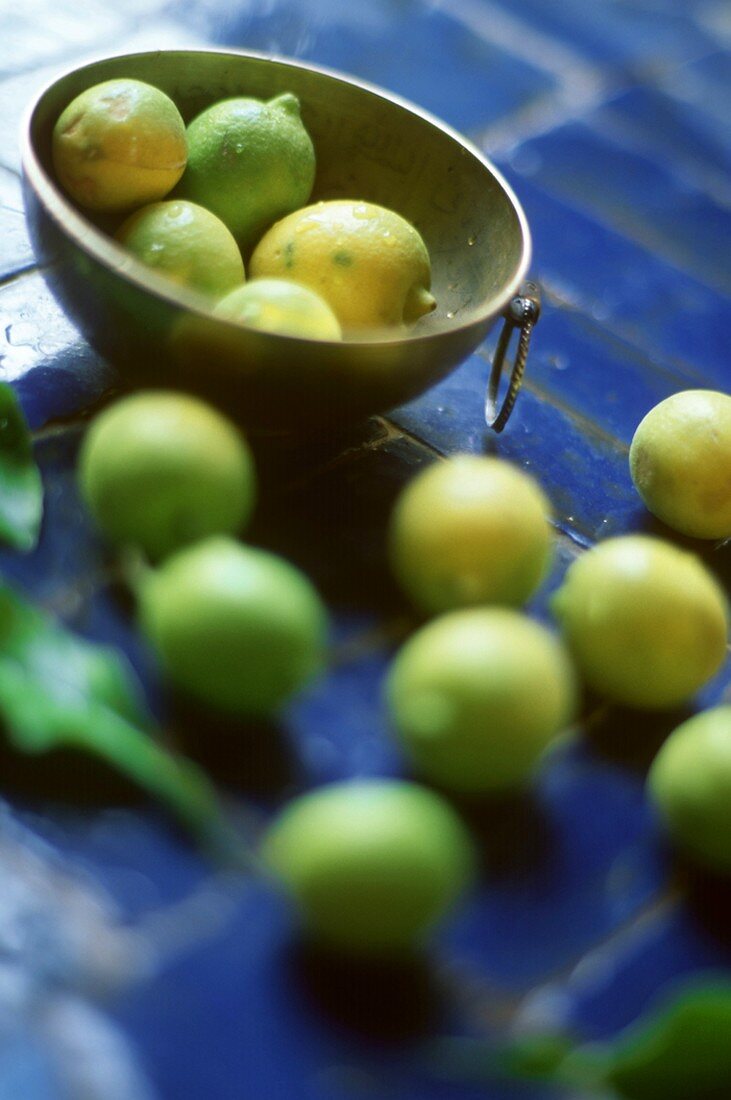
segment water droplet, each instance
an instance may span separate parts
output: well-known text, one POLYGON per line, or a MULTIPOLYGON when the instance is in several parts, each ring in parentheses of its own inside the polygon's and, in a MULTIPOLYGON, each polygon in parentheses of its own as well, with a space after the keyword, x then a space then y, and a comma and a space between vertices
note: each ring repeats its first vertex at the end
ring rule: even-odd
POLYGON ((447 311, 446 316, 450 319, 454 318, 456 312, 452 311, 447 311))
POLYGON ((473 246, 476 242, 476 238, 473 234, 468 237, 467 243, 469 247, 473 246))

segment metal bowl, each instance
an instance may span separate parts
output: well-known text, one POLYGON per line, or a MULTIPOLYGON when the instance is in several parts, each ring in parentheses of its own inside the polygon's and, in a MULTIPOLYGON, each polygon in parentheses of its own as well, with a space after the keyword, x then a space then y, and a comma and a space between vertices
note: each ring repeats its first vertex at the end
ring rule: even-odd
POLYGON ((22 148, 26 215, 34 249, 53 293, 87 339, 132 385, 176 387, 199 393, 253 427, 287 429, 355 419, 392 408, 422 393, 467 358, 514 300, 530 262, 530 237, 525 215, 507 182, 477 149, 443 123, 388 92, 311 65, 263 55, 221 50, 173 50, 109 57, 66 72, 41 92, 28 111, 22 148), (78 210, 55 183, 51 157, 51 133, 59 114, 76 95, 99 82, 120 77, 141 78, 171 95, 187 122, 216 100, 241 94, 266 99, 287 90, 300 98, 302 117, 317 150, 317 175, 312 199, 346 197, 379 203, 399 212, 419 229, 431 255, 437 309, 407 333, 339 342, 300 339, 264 333, 212 317, 203 298, 172 285, 133 258, 109 236, 116 222, 78 210))

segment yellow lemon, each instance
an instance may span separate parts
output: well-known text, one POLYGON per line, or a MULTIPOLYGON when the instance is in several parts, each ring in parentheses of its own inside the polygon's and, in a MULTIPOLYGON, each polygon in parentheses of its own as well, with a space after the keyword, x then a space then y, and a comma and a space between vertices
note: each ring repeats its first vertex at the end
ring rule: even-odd
POLYGON ((249 97, 221 101, 204 110, 188 126, 189 160, 180 188, 181 194, 209 209, 224 221, 245 251, 272 222, 307 202, 313 186, 315 171, 315 155, 312 142, 300 118, 298 98, 285 92, 266 103, 249 97))
POLYGON ((731 537, 731 395, 709 390, 690 390, 677 393, 662 401, 647 413, 634 434, 630 451, 630 466, 633 482, 648 509, 672 528, 692 537, 713 539, 731 537))
POLYGON ((216 297, 224 294, 243 283, 245 275, 241 254, 233 236, 220 219, 197 204, 175 199, 152 204, 136 212, 125 221, 116 233, 117 240, 135 254, 140 260, 160 274, 178 283, 216 297))
POLYGON ((462 454, 429 466, 408 484, 397 499, 389 524, 389 549, 392 568, 399 583, 417 606, 432 614, 462 607, 490 604, 518 606, 525 602, 543 581, 553 556, 553 537, 549 522, 550 504, 537 483, 523 471, 496 457, 462 454))
POLYGON ((671 544, 650 536, 626 535, 608 539, 584 553, 570 565, 561 587, 552 598, 552 608, 576 665, 590 687, 610 700, 639 709, 674 708, 687 700, 721 668, 726 654, 729 614, 724 590, 699 558, 671 544))
POLYGON ((184 122, 174 102, 159 89, 138 80, 118 79, 100 83, 77 96, 61 114, 53 131, 53 158, 56 175, 61 186, 80 206, 96 211, 123 211, 163 198, 178 182, 186 166, 187 148, 184 122))
POLYGON ((287 335, 317 339, 336 340, 341 339, 341 329, 336 317, 328 305, 317 294, 303 286, 280 279, 258 279, 234 290, 219 302, 214 311, 217 316, 262 330, 287 335))
POLYGON ((375 204, 349 200, 332 200, 311 205, 282 219, 265 234, 250 258, 251 277, 277 277, 290 278, 311 288, 326 299, 345 329, 369 329, 408 325, 435 308, 436 302, 430 292, 431 274, 429 255, 419 232, 397 213, 375 204))

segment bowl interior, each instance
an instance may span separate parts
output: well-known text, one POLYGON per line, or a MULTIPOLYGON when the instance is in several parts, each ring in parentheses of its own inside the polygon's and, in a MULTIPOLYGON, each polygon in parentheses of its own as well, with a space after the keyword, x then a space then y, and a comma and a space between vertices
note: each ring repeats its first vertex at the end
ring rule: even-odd
MULTIPOLYGON (((152 83, 173 97, 187 123, 207 105, 223 98, 240 95, 266 99, 288 90, 299 96, 303 121, 314 141, 318 163, 313 199, 344 197, 376 202, 391 207, 413 223, 423 236, 430 252, 437 310, 414 326, 414 336, 447 331, 500 311, 511 297, 526 270, 530 245, 524 215, 503 180, 478 152, 446 127, 386 94, 312 67, 267 57, 216 51, 167 51, 103 59, 68 74, 45 91, 31 117, 30 143, 44 171, 52 181, 51 134, 58 115, 79 92, 103 80, 127 76, 152 83)), ((84 217, 106 230, 114 225, 84 212, 84 217)), ((108 243, 101 238, 86 244, 98 252, 108 243)))

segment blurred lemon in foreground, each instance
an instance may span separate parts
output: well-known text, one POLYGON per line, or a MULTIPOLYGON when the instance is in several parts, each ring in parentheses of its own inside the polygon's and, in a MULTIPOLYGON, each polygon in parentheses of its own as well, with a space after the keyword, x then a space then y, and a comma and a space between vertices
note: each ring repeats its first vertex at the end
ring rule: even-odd
POLYGON ((731 872, 731 706, 727 705, 709 709, 692 717, 677 727, 662 745, 649 771, 648 788, 650 796, 672 838, 699 861, 720 871, 731 872))
POLYGON ((220 301, 213 312, 223 319, 241 323, 261 330, 293 336, 327 340, 339 340, 341 336, 340 326, 333 312, 320 296, 307 288, 282 279, 260 279, 253 280, 233 291, 220 301))
POLYGON ((309 934, 337 948, 378 955, 410 950, 424 938, 472 883, 476 860, 471 838, 454 810, 442 797, 416 784, 394 780, 368 779, 330 784, 291 800, 274 820, 264 837, 263 860, 291 894, 309 934))
POLYGON ((324 666, 328 615, 308 577, 282 558, 222 536, 209 538, 175 553, 147 577, 139 595, 142 629, 157 651, 164 668, 176 684, 205 703, 239 715, 268 715, 276 711, 324 666))
POLYGON ((637 428, 630 448, 630 468, 633 481, 646 506, 654 515, 679 532, 693 537, 713 539, 731 537, 731 395, 709 390, 690 390, 673 394, 649 411, 637 428))
POLYGON ((398 498, 391 519, 389 535, 391 567, 404 590, 419 608, 434 613, 466 606, 491 603, 517 606, 525 602, 542 581, 552 558, 553 540, 549 520, 550 504, 535 480, 504 460, 485 456, 459 455, 430 466, 411 481, 398 498))
POLYGON ((102 412, 93 422, 83 441, 79 461, 81 492, 95 520, 110 539, 141 546, 153 561, 177 548, 214 533, 232 533, 240 530, 250 516, 255 496, 255 473, 250 451, 243 437, 225 417, 196 398, 170 392, 145 392, 125 397, 102 412))
POLYGON ((436 303, 429 290, 431 279, 430 260, 425 244, 416 229, 397 213, 370 203, 345 200, 335 200, 314 204, 292 213, 274 225, 259 242, 251 256, 250 269, 252 277, 275 277, 288 278, 310 287, 327 301, 345 329, 364 329, 408 325, 435 308, 436 303))
POLYGON ((608 699, 637 708, 670 708, 686 701, 721 668, 726 653, 728 612, 725 595, 719 583, 697 556, 658 539, 645 536, 622 536, 606 540, 585 553, 570 566, 552 605, 574 659, 587 684, 608 699))
POLYGON ((138 80, 118 79, 100 83, 78 95, 61 114, 53 130, 53 161, 57 178, 66 192, 83 207, 98 211, 122 211, 163 198, 179 180, 186 166, 187 148, 184 122, 174 102, 159 89, 138 80))
POLYGON ((245 275, 243 262, 235 239, 220 219, 197 204, 175 199, 149 205, 134 213, 124 222, 115 235, 118 241, 149 267, 177 283, 216 297, 224 294, 243 283, 245 275))
POLYGON ((208 208, 226 224, 245 251, 272 222, 307 202, 313 186, 315 171, 315 155, 312 142, 300 118, 299 101, 293 94, 284 93, 266 102, 251 98, 232 98, 215 103, 196 117, 188 127, 188 164, 179 189, 183 196, 208 208))
POLYGON ((544 750, 571 721, 576 701, 575 676, 565 647, 545 628, 517 611, 499 608, 460 610, 438 617, 415 633, 398 652, 387 679, 387 697, 391 714, 406 751, 420 773, 428 779, 452 789, 475 793, 496 792, 521 786, 529 780, 544 750))

